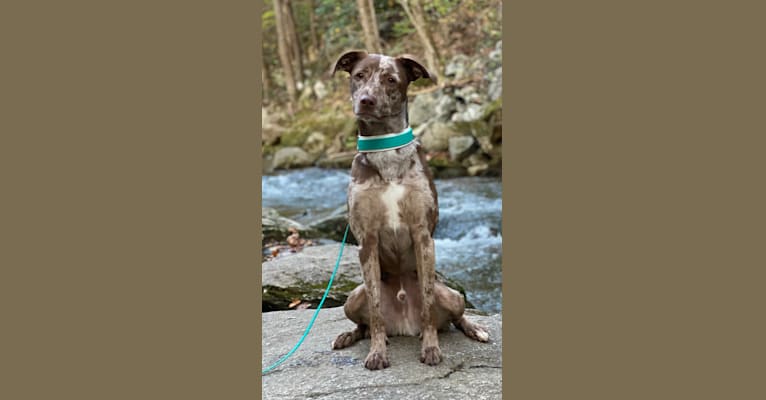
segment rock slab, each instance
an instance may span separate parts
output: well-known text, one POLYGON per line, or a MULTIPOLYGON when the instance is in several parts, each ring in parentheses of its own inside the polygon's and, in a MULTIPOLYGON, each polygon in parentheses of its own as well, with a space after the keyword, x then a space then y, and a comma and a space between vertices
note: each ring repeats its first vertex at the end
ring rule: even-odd
MULTIPOLYGON (((469 398, 473 400, 502 398, 502 318, 500 314, 481 316, 466 312, 468 318, 489 328, 490 340, 487 344, 473 341, 454 328, 439 334, 440 345, 444 359, 438 366, 427 366, 419 361, 420 341, 417 337, 391 337, 388 347, 389 368, 378 371, 370 371, 364 368, 364 360, 369 350, 370 339, 362 340, 343 350, 330 350, 331 342, 339 333, 352 329, 355 325, 345 317, 342 308, 322 309, 310 333, 299 349, 286 361, 262 378, 263 399, 295 400, 302 399, 339 400, 352 398, 367 399, 432 399, 469 398)), ((263 338, 263 368, 267 367, 291 350, 300 339, 315 310, 273 312, 262 314, 263 338)))

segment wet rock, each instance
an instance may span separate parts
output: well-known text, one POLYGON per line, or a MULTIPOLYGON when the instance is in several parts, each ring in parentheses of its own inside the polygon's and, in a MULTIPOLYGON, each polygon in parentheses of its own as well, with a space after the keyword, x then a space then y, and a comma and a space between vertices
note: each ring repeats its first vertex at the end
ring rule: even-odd
MULTIPOLYGON (((369 350, 369 339, 365 339, 345 349, 330 350, 331 343, 339 333, 353 329, 355 325, 346 318, 342 308, 321 309, 310 333, 299 349, 286 361, 271 372, 262 377, 263 398, 277 400, 319 399, 328 400, 357 399, 432 399, 465 398, 477 400, 502 398, 502 314, 483 316, 466 311, 467 318, 488 328, 490 336, 489 343, 481 343, 470 339, 453 327, 438 334, 444 360, 436 366, 427 366, 419 361, 420 341, 417 337, 391 337, 388 352, 391 367, 378 371, 370 371, 364 368, 364 360, 369 350)), ((262 313, 262 342, 264 367, 269 366, 290 350, 300 338, 313 315, 314 310, 262 313)))
POLYGON ((276 151, 274 155, 272 165, 274 169, 285 169, 305 167, 313 165, 314 158, 310 156, 307 152, 299 147, 285 147, 276 151))

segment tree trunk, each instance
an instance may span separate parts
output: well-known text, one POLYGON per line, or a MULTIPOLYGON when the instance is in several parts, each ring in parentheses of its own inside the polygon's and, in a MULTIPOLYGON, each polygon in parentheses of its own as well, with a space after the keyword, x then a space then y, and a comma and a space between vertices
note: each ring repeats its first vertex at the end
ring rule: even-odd
POLYGON ((372 53, 382 53, 374 8, 372 0, 357 0, 357 5, 360 16, 360 22, 362 26, 365 45, 367 52, 372 53))
POLYGON ((301 45, 297 33, 295 21, 290 0, 284 0, 284 9, 286 33, 292 54, 292 58, 294 71, 294 76, 296 80, 296 84, 301 84, 303 80, 303 67, 301 45))
POLYGON ((435 46, 429 29, 425 20, 425 15, 420 0, 398 0, 404 9, 414 27, 423 46, 425 54, 424 55, 428 70, 432 73, 436 75, 439 81, 443 81, 443 71, 439 54, 435 46))
POLYGON ((269 93, 271 89, 271 72, 270 68, 269 63, 265 62, 262 56, 262 103, 266 104, 270 101, 269 93))
POLYGON ((286 87, 288 95, 288 100, 287 105, 289 114, 294 114, 294 105, 297 100, 297 95, 296 84, 292 62, 292 53, 289 47, 289 43, 286 34, 286 17, 284 13, 285 8, 282 6, 287 0, 274 0, 275 18, 277 34, 277 40, 279 56, 282 67, 286 87))
POLYGON ((314 62, 317 60, 320 49, 319 38, 318 38, 316 29, 317 23, 315 9, 315 0, 309 0, 308 4, 310 16, 309 20, 310 24, 310 47, 308 53, 308 58, 310 62, 314 62))

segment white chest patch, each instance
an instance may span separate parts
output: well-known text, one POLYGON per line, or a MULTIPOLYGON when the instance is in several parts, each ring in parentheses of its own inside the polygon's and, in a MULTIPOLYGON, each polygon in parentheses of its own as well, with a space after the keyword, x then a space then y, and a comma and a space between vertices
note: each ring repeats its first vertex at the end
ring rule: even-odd
POLYGON ((389 227, 395 230, 399 227, 400 221, 399 214, 400 210, 399 205, 399 201, 403 198, 405 191, 405 187, 396 183, 389 183, 387 189, 382 193, 381 198, 387 213, 387 222, 389 227))

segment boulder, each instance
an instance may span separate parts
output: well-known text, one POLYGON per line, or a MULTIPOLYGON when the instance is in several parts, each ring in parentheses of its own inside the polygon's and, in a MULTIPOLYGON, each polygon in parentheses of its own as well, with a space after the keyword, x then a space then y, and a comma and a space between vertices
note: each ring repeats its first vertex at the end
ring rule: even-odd
POLYGON ((476 139, 472 136, 467 135, 463 136, 450 137, 449 141, 449 147, 450 159, 454 161, 460 161, 470 154, 477 146, 476 139))
POLYGON ((422 94, 415 96, 414 100, 409 104, 408 111, 408 117, 411 126, 417 127, 429 121, 438 121, 445 122, 450 120, 452 114, 456 111, 457 107, 455 98, 451 95, 447 94, 441 89, 434 92, 422 94))
POLYGON ((425 149, 429 152, 447 151, 449 147, 449 139, 452 137, 461 136, 460 132, 454 129, 452 125, 445 123, 436 121, 426 125, 421 129, 416 131, 418 132, 420 141, 425 149))
POLYGON ((314 157, 319 156, 327 147, 329 141, 321 132, 315 131, 311 132, 302 147, 308 154, 314 157))
POLYGON ((455 80, 459 80, 465 78, 468 74, 468 67, 470 60, 467 55, 461 54, 456 54, 447 64, 445 68, 445 76, 451 79, 455 80))
POLYGON ((299 147, 285 147, 276 151, 274 155, 272 165, 274 169, 285 169, 305 167, 313 165, 314 159, 307 152, 299 147))
POLYGON ((437 121, 445 122, 449 121, 453 113, 457 112, 457 102, 453 96, 445 94, 441 94, 437 100, 433 109, 432 112, 433 119, 437 121))
MULTIPOLYGON (((353 329, 355 325, 345 317, 342 308, 322 308, 306 340, 295 353, 283 363, 262 378, 263 399, 282 400, 317 399, 328 400, 357 399, 432 399, 469 398, 473 400, 502 398, 502 314, 484 316, 466 311, 467 318, 487 327, 490 335, 489 343, 481 343, 470 339, 453 327, 439 334, 440 347, 444 358, 437 366, 427 366, 419 361, 420 341, 417 337, 389 337, 388 355, 391 366, 383 370, 371 371, 364 368, 364 360, 369 350, 370 339, 364 339, 345 349, 331 350, 331 344, 338 334, 353 329)), ((262 313, 262 366, 266 368, 290 351, 299 340, 314 314, 314 310, 300 310, 262 313)))
POLYGON ((408 118, 411 126, 420 126, 434 116, 434 111, 436 103, 439 97, 437 93, 433 92, 415 96, 413 101, 410 102, 408 108, 408 118))
POLYGON ((474 121, 482 119, 484 113, 484 109, 481 105, 474 103, 468 103, 466 104, 459 104, 457 112, 452 115, 451 120, 455 122, 461 122, 465 121, 467 122, 474 121))
MULTIPOLYGON (((309 304, 311 308, 316 308, 323 295, 339 254, 340 243, 306 247, 302 251, 273 259, 262 264, 262 311, 288 310, 290 303, 297 299, 309 304)), ((347 244, 344 249, 339 268, 330 291, 325 301, 325 307, 343 306, 350 291, 363 282, 359 257, 358 246, 347 244)), ((465 289, 457 283, 445 277, 437 271, 437 279, 465 295, 465 289)), ((467 307, 473 306, 466 300, 467 307)))

